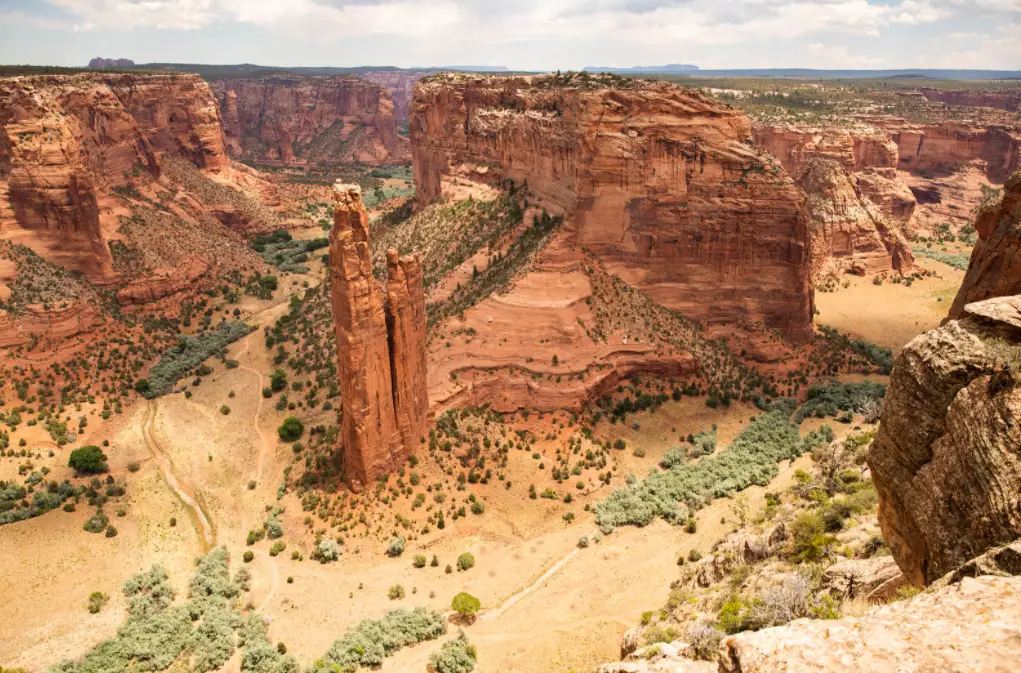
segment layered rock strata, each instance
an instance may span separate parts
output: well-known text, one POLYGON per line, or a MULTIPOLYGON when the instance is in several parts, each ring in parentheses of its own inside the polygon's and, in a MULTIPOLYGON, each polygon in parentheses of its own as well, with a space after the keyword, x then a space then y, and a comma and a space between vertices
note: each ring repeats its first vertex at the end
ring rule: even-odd
POLYGON ((1021 538, 1021 296, 997 298, 965 306, 961 317, 914 339, 899 354, 884 404, 880 430, 867 458, 880 499, 879 518, 885 539, 902 570, 913 584, 928 583, 988 549, 1021 538))
POLYGON ((375 83, 354 76, 328 77, 271 76, 255 79, 225 80, 213 84, 231 154, 259 163, 303 166, 347 161, 380 164, 403 160, 408 155, 407 140, 397 134, 393 102, 389 91, 375 83))
MULTIPOLYGON (((871 199, 883 201, 886 193, 876 179, 860 181, 868 191, 859 191, 858 182, 847 175, 839 163, 831 159, 813 158, 806 163, 799 178, 799 184, 806 193, 806 209, 810 218, 809 240, 811 245, 813 277, 846 272, 865 275, 895 271, 903 273, 910 271, 913 265, 913 257, 908 244, 895 221, 891 221, 871 199)), ((889 209, 904 208, 894 203, 891 195, 889 209)))
POLYGON ((806 222, 800 192, 780 165, 753 145, 750 123, 741 112, 695 91, 667 84, 584 76, 503 77, 445 74, 420 80, 409 116, 419 207, 441 197, 454 182, 511 180, 528 188, 550 211, 565 214, 574 245, 593 251, 611 271, 661 304, 695 320, 711 323, 763 322, 799 342, 811 337, 813 300, 810 281, 806 222))
POLYGON ((360 187, 338 184, 334 188, 335 212, 330 238, 331 299, 338 345, 338 373, 341 386, 343 459, 346 476, 353 489, 357 490, 380 477, 396 471, 413 451, 425 426, 428 403, 425 384, 425 313, 420 262, 417 256, 398 258, 396 251, 388 251, 389 281, 384 295, 373 276, 369 240, 368 216, 362 203, 360 187))
POLYGON ((950 311, 950 318, 959 318, 967 304, 995 297, 1021 294, 1021 172, 1018 172, 1005 183, 1003 196, 999 202, 982 207, 976 216, 975 225, 978 240, 973 250, 968 270, 950 311))
POLYGON ((136 75, 87 74, 70 76, 19 77, 0 79, 0 194, 7 193, 14 222, 5 217, 2 238, 26 245, 44 258, 69 270, 82 272, 95 282, 110 282, 116 278, 108 243, 117 226, 116 218, 103 208, 102 201, 114 188, 124 187, 137 170, 159 176, 158 153, 167 152, 184 155, 200 168, 215 172, 228 165, 215 102, 205 82, 196 75, 136 75))

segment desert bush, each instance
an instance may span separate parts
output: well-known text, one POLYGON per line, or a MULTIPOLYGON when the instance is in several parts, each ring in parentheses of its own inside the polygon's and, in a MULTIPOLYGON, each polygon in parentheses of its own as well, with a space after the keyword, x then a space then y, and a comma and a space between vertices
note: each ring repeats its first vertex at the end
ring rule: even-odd
POLYGON ((392 539, 389 544, 387 550, 387 554, 392 557, 398 557, 404 552, 406 541, 403 536, 399 536, 392 539))
POLYGON ((687 639, 691 646, 696 659, 706 661, 715 661, 719 653, 719 647, 725 633, 711 624, 701 623, 690 628, 687 633, 687 639))
POLYGON ((68 465, 78 472, 85 474, 96 474, 108 471, 107 457, 99 446, 93 445, 87 445, 72 451, 69 457, 68 465))
POLYGON ((801 423, 804 418, 815 416, 819 418, 827 416, 835 416, 841 411, 856 411, 869 399, 879 402, 886 394, 886 384, 867 381, 863 381, 859 383, 834 381, 813 386, 808 390, 808 400, 794 413, 794 423, 801 423))
POLYGON ((832 535, 827 534, 825 521, 819 513, 814 511, 801 511, 791 524, 791 546, 793 559, 798 562, 817 562, 826 556, 835 539, 832 535))
POLYGON ((277 539, 283 536, 283 526, 279 519, 271 515, 265 522, 266 534, 269 539, 277 539))
POLYGON ((90 594, 87 606, 88 612, 94 614, 98 613, 109 600, 109 596, 103 592, 99 591, 95 591, 90 594))
POLYGON ((152 367, 149 373, 149 387, 142 394, 148 398, 155 398, 172 391, 175 384, 190 371, 196 368, 206 359, 218 353, 230 344, 251 332, 254 328, 241 321, 228 321, 220 324, 214 330, 203 332, 194 336, 181 335, 176 345, 166 350, 161 357, 159 362, 152 367))
POLYGON ((581 536, 578 541, 577 544, 578 547, 584 549, 588 547, 590 543, 589 542, 589 538, 586 536, 581 536))
POLYGON ((96 513, 86 521, 83 527, 84 530, 91 533, 99 533, 105 530, 109 522, 108 516, 101 510, 97 509, 96 513))
POLYGON ((426 556, 422 555, 415 555, 413 562, 414 567, 419 568, 423 568, 427 566, 428 561, 426 556))
POLYGON ((439 652, 431 655, 429 661, 429 668, 436 673, 470 673, 474 669, 477 659, 477 652, 475 647, 471 645, 463 631, 459 631, 458 637, 443 644, 439 652))
POLYGON ((271 546, 269 552, 270 556, 276 556, 283 552, 286 548, 286 543, 282 540, 277 540, 271 546))
POLYGON ((293 442, 300 438, 303 432, 303 425, 300 420, 293 416, 288 416, 278 429, 278 435, 282 441, 289 442, 293 442))
POLYGON ((666 452, 659 462, 660 466, 665 469, 670 469, 676 466, 686 463, 688 459, 687 451, 683 447, 677 446, 671 446, 666 452))
POLYGON ((467 571, 475 566, 475 558, 471 553, 465 552, 458 556, 457 561, 457 567, 459 571, 467 571))
POLYGON ((459 592, 452 600, 452 608, 462 620, 469 623, 474 620, 475 616, 481 608, 481 603, 479 599, 466 592, 459 592))
POLYGON ((800 437, 797 427, 791 424, 783 411, 775 411, 757 416, 726 450, 706 457, 697 464, 682 464, 665 471, 652 473, 646 478, 614 491, 608 498, 594 507, 597 522, 605 532, 621 525, 646 525, 658 517, 677 522, 688 520, 689 510, 714 498, 728 496, 751 485, 765 486, 778 473, 777 462, 795 458, 819 444, 832 439, 832 431, 825 426, 804 438, 800 437))
POLYGON ((405 590, 403 585, 397 584, 391 586, 388 591, 388 598, 391 600, 399 600, 405 598, 405 590))
POLYGON ((446 621, 442 613, 419 607, 411 611, 401 609, 390 612, 379 620, 364 620, 334 643, 325 654, 312 665, 310 672, 332 673, 336 671, 350 671, 360 667, 379 667, 384 659, 406 646, 437 638, 446 631, 446 621))
POLYGON ((324 537, 316 546, 315 550, 312 557, 322 563, 326 563, 338 560, 340 555, 339 545, 332 539, 324 537))

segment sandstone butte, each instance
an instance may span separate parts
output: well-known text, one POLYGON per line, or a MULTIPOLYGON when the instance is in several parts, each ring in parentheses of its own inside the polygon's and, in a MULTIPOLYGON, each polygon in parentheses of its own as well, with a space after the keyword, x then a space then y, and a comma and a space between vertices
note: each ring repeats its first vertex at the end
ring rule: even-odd
POLYGON ((397 133, 394 105, 389 88, 356 76, 324 77, 269 76, 260 78, 217 81, 213 86, 223 123, 228 149, 233 156, 244 157, 263 164, 304 165, 326 162, 354 161, 375 165, 402 161, 408 156, 407 139, 397 133))
POLYGON ((968 270, 950 311, 949 318, 960 317, 969 303, 1001 296, 1021 294, 1021 170, 1005 183, 1002 199, 997 203, 990 203, 981 208, 976 217, 975 226, 978 240, 973 250, 968 270))
POLYGON ((132 172, 139 169, 158 177, 160 173, 159 153, 166 152, 181 154, 198 167, 214 173, 228 166, 216 104, 206 83, 196 75, 138 75, 86 74, 69 76, 16 77, 0 79, 0 198, 7 195, 11 210, 4 210, 1 236, 6 240, 26 245, 42 257, 71 271, 84 272, 94 283, 109 283, 117 279, 108 243, 115 237, 119 219, 113 208, 103 205, 113 188, 124 186, 132 172))
POLYGON ((513 181, 526 186, 550 212, 565 215, 572 245, 593 252, 614 273, 659 303, 693 319, 711 324, 764 323, 797 342, 811 339, 813 306, 804 197, 780 164, 753 144, 750 120, 741 112, 696 91, 664 83, 619 80, 604 84, 598 76, 564 83, 557 75, 514 77, 443 74, 419 80, 410 112, 413 164, 418 185, 417 202, 419 208, 442 196, 454 181, 513 181))
POLYGON ((385 294, 379 288, 372 272, 368 219, 358 186, 338 184, 334 187, 334 225, 330 234, 330 287, 338 350, 338 374, 341 388, 343 460, 346 478, 356 492, 380 476, 396 472, 423 439, 428 410, 426 386, 426 323, 421 265, 418 254, 400 258, 394 250, 387 251, 388 280, 385 294))
POLYGON ((885 212, 889 190, 876 189, 878 183, 887 179, 875 174, 863 174, 861 182, 849 176, 837 160, 815 157, 806 162, 798 180, 806 195, 806 209, 809 215, 813 278, 847 272, 864 275, 893 271, 908 273, 914 265, 910 247, 901 230, 901 222, 885 212))

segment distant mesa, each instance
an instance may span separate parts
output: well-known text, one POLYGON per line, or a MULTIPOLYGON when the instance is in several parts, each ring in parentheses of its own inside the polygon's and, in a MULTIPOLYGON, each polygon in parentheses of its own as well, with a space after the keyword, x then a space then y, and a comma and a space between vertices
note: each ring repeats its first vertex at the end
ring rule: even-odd
POLYGON ((90 60, 87 68, 94 69, 103 69, 127 67, 132 67, 136 65, 134 61, 130 59, 119 58, 117 59, 109 59, 97 57, 90 60))
POLYGON ((688 64, 670 64, 661 66, 636 66, 627 68, 600 66, 586 66, 583 70, 587 72, 624 73, 682 73, 700 71, 699 66, 688 64))

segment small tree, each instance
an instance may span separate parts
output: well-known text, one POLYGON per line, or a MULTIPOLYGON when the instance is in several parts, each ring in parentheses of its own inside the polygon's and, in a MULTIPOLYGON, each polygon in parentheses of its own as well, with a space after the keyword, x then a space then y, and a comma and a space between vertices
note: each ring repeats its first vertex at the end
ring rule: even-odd
POLYGON ((481 608, 481 603, 479 599, 466 592, 459 592, 453 599, 451 604, 452 608, 458 615, 461 620, 467 623, 473 622, 477 613, 481 608))
POLYGON ((300 420, 293 416, 288 416, 278 429, 278 435, 282 441, 289 442, 293 442, 300 438, 303 432, 303 425, 300 420))
POLYGON ((107 471, 108 467, 106 462, 107 458, 100 447, 95 445, 88 445, 72 451, 69 457, 69 466, 81 473, 94 474, 102 473, 107 471))
POLYGON ((404 536, 399 536, 391 540, 387 550, 387 554, 392 557, 399 557, 404 551, 406 542, 404 536))
POLYGON ((475 563, 474 557, 471 553, 465 552, 460 555, 457 560, 457 568, 461 571, 466 571, 474 567, 475 563))
POLYGON ((271 390, 274 392, 278 392, 284 390, 287 384, 287 377, 285 372, 278 369, 271 376, 271 390))

